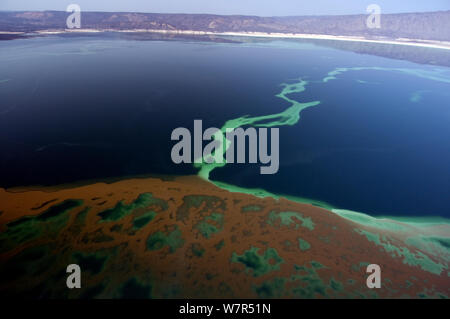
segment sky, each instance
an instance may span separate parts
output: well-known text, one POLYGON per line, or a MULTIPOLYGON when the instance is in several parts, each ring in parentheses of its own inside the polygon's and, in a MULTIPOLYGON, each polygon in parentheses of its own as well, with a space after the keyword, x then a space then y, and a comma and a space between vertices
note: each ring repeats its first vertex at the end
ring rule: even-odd
POLYGON ((415 12, 450 10, 450 0, 0 0, 0 10, 58 10, 65 11, 66 7, 72 3, 80 5, 82 11, 122 11, 168 13, 201 13, 224 14, 235 14, 269 16, 319 15, 354 14, 366 14, 366 7, 371 4, 378 4, 381 8, 382 13, 415 12))

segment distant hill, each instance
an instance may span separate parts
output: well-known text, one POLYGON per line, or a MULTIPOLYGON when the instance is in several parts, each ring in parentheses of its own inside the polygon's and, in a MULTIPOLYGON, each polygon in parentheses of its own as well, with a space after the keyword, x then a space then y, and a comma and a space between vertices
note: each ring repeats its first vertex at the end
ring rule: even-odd
MULTIPOLYGON (((440 12, 389 14, 382 14, 381 19, 381 29, 370 29, 365 26, 368 15, 314 16, 282 17, 265 17, 232 15, 227 16, 204 14, 164 14, 144 13, 82 12, 82 29, 108 29, 123 30, 142 29, 165 30, 187 30, 217 32, 251 32, 319 34, 349 36, 362 36, 368 38, 376 38, 383 37, 392 39, 403 38, 429 40, 450 41, 450 11, 440 12)), ((65 29, 69 13, 60 11, 45 11, 41 12, 0 12, 0 31, 11 31, 28 32, 44 30, 58 30, 65 29)))

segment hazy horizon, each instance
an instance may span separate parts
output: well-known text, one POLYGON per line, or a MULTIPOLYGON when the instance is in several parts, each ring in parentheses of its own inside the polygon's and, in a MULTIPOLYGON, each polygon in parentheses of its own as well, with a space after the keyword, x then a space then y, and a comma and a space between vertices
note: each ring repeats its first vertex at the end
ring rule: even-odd
POLYGON ((179 0, 155 0, 150 2, 142 0, 131 0, 126 2, 101 0, 74 0, 70 1, 50 0, 33 1, 27 0, 3 0, 0 6, 0 11, 64 11, 69 4, 74 3, 79 5, 84 12, 125 12, 148 13, 187 14, 245 15, 264 16, 293 16, 316 15, 344 15, 367 14, 366 10, 367 6, 373 3, 377 4, 381 7, 382 13, 388 14, 395 13, 410 13, 444 11, 450 10, 450 2, 446 0, 414 1, 400 0, 401 1, 379 0, 364 1, 358 0, 349 0, 338 5, 332 0, 318 0, 311 2, 307 2, 295 0, 249 0, 245 1, 237 0, 195 0, 191 1, 179 0))
MULTIPOLYGON (((181 15, 185 14, 194 15, 206 15, 229 16, 244 16, 267 17, 284 17, 319 16, 329 16, 364 15, 368 15, 365 13, 359 13, 337 14, 307 14, 285 15, 271 15, 243 14, 231 14, 210 13, 194 12, 190 13, 180 12, 168 12, 146 11, 141 11, 109 10, 83 10, 83 12, 98 13, 128 13, 151 14, 168 14, 181 15)), ((0 9, 0 12, 58 12, 66 12, 66 10, 45 9, 39 10, 8 10, 0 9)), ((397 14, 420 13, 426 13, 443 12, 450 11, 450 8, 445 10, 425 11, 410 11, 400 12, 384 13, 387 14, 397 14)))

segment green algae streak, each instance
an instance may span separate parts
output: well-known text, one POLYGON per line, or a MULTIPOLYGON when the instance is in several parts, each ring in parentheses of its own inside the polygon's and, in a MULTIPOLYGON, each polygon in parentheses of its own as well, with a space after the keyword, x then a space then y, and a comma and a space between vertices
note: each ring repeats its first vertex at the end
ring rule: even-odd
POLYGON ((355 229, 356 232, 360 234, 365 236, 368 240, 381 247, 394 258, 402 258, 403 263, 412 266, 417 266, 421 268, 425 271, 435 274, 440 275, 443 271, 448 269, 448 266, 434 261, 426 255, 419 251, 417 252, 413 252, 406 247, 398 246, 394 243, 392 239, 387 236, 381 236, 377 234, 364 230, 355 229))
MULTIPOLYGON (((350 211, 337 208, 325 202, 312 199, 289 195, 275 194, 259 188, 245 188, 210 179, 211 172, 215 169, 227 165, 225 160, 221 163, 208 163, 204 161, 201 163, 195 163, 194 166, 199 169, 198 176, 220 188, 224 189, 231 192, 235 192, 247 194, 262 198, 267 197, 278 199, 282 197, 295 202, 309 204, 326 209, 354 222, 387 230, 401 230, 405 227, 400 224, 414 224, 414 226, 428 226, 432 223, 436 223, 450 225, 449 219, 439 218, 439 222, 435 217, 426 217, 419 221, 415 218, 396 217, 382 218, 380 219, 369 216, 363 213, 350 211)), ((315 101, 303 103, 289 98, 289 94, 304 92, 309 82, 299 78, 298 82, 289 84, 285 83, 281 84, 283 88, 280 94, 275 95, 292 105, 285 110, 278 113, 262 116, 250 117, 247 115, 234 119, 228 120, 220 129, 223 134, 228 130, 246 126, 260 127, 289 126, 297 124, 300 119, 301 112, 305 109, 319 105, 321 101, 315 101)), ((376 71, 401 73, 434 81, 450 83, 450 76, 439 69, 432 69, 428 70, 420 69, 392 68, 378 67, 340 67, 328 72, 326 76, 318 82, 325 84, 333 80, 337 80, 339 76, 346 72, 355 71, 376 71)), ((232 143, 224 137, 225 143, 219 150, 224 155, 232 143)), ((358 80, 359 84, 367 82, 362 80, 358 80)))
MULTIPOLYGON (((304 109, 318 105, 321 102, 317 101, 307 103, 303 103, 290 99, 287 95, 294 93, 300 93, 304 91, 308 82, 300 79, 298 83, 290 84, 282 84, 283 88, 282 92, 276 96, 290 103, 292 105, 282 112, 264 116, 248 117, 248 115, 227 121, 220 130, 224 134, 229 130, 233 130, 244 126, 265 127, 269 127, 289 125, 290 126, 294 125, 300 120, 300 114, 304 109)), ((195 163, 194 166, 200 168, 198 175, 205 180, 209 180, 210 173, 216 168, 225 166, 227 164, 225 160, 221 163, 207 163, 204 161, 201 163, 195 163)), ((225 144, 222 140, 222 146, 219 151, 221 151, 223 156, 231 145, 229 140, 225 139, 225 144)))
POLYGON ((310 243, 305 240, 301 238, 298 238, 299 247, 301 251, 305 251, 310 249, 311 247, 310 243))
POLYGON ((304 217, 301 213, 297 212, 275 212, 273 211, 269 213, 268 220, 268 225, 274 225, 276 221, 280 221, 279 222, 281 226, 289 226, 293 223, 296 230, 301 226, 310 230, 313 230, 315 225, 313 221, 308 217, 304 217), (301 224, 296 221, 297 219, 301 224))
POLYGON ((237 255, 234 251, 230 262, 242 263, 246 267, 246 271, 248 274, 251 270, 254 277, 258 277, 272 271, 280 270, 280 266, 284 261, 278 254, 275 248, 268 248, 261 256, 258 252, 260 248, 252 247, 241 255, 237 255))

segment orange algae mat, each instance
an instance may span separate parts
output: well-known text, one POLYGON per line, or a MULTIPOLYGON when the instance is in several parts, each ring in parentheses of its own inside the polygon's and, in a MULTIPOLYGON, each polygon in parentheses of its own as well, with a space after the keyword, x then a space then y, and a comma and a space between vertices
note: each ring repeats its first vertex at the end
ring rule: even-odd
POLYGON ((430 225, 426 227, 397 222, 386 228, 354 222, 322 208, 285 199, 263 198, 223 190, 197 177, 190 176, 164 180, 153 178, 131 179, 108 184, 104 183, 70 187, 0 190, 0 295, 36 298, 445 298, 450 295, 449 248, 449 225, 430 225), (82 274, 82 289, 68 289, 66 285, 66 266, 74 263, 80 265, 82 274), (369 289, 366 284, 368 264, 378 264, 381 268, 381 289, 369 289))

